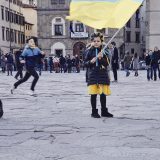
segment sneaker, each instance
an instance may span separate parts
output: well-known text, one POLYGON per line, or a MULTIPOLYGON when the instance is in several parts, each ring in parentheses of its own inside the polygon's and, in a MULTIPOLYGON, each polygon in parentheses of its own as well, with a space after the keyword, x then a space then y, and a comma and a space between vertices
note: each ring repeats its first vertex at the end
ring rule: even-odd
POLYGON ((127 72, 126 76, 127 78, 130 74, 130 72, 127 72))
POLYGON ((31 96, 37 95, 35 93, 35 91, 31 90, 27 93, 31 96))
POLYGON ((11 94, 13 94, 15 89, 16 89, 15 86, 12 86, 11 91, 10 89, 11 94))

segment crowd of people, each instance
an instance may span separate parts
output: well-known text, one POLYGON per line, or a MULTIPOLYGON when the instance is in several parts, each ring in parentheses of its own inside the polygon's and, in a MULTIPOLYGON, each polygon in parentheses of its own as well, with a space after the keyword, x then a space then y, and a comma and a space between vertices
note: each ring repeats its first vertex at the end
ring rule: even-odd
POLYGON ((54 70, 56 74, 57 73, 63 73, 61 72, 68 73, 74 72, 79 73, 80 71, 80 67, 82 62, 79 58, 78 55, 73 56, 71 57, 70 55, 63 57, 63 55, 60 55, 60 57, 51 57, 44 59, 44 63, 45 69, 43 70, 47 71, 49 70, 51 74, 54 70))
MULTIPOLYGON (((36 69, 41 76, 43 70, 44 71, 48 71, 51 73, 55 72, 56 73, 70 73, 74 72, 79 73, 81 67, 85 68, 85 59, 83 60, 79 59, 78 55, 72 56, 68 55, 64 57, 61 54, 60 57, 54 57, 50 56, 50 57, 39 58, 37 61, 36 65, 36 69)), ((117 69, 121 69, 125 70, 127 78, 130 74, 130 70, 134 70, 134 76, 138 76, 139 64, 140 59, 137 53, 133 54, 131 54, 127 51, 123 59, 119 60, 118 51, 117 47, 115 42, 112 42, 108 47, 109 54, 108 54, 110 62, 110 70, 112 69, 114 78, 113 82, 117 82, 118 80, 117 69)), ((16 79, 24 77, 23 76, 23 72, 21 71, 25 70, 25 66, 21 63, 20 64, 19 58, 22 53, 22 49, 17 50, 13 55, 11 52, 4 54, 2 54, 0 58, 0 62, 1 72, 3 73, 7 73, 7 76, 13 76, 13 71, 17 71, 16 75, 15 76, 16 79)), ((144 54, 144 60, 146 65, 147 75, 148 76, 146 76, 148 80, 157 80, 157 77, 160 78, 160 52, 158 48, 159 47, 155 47, 153 51, 151 50, 147 50, 144 54)), ((84 58, 85 56, 86 52, 85 54, 84 52, 84 58)))
MULTIPOLYGON (((83 71, 86 66, 85 63, 85 59, 83 60, 79 59, 78 55, 72 56, 68 55, 64 57, 61 54, 60 57, 54 57, 50 56, 50 57, 39 58, 37 61, 36 65, 36 69, 41 76, 43 70, 44 71, 48 71, 51 73, 55 72, 56 73, 63 73, 61 72, 68 73, 74 72, 78 73, 80 72, 80 68, 83 67, 83 71)), ((112 42, 108 47, 109 54, 108 54, 110 62, 110 66, 109 70, 113 69, 112 70, 114 79, 113 82, 117 82, 118 80, 117 70, 120 69, 125 70, 127 78, 130 74, 132 69, 133 70, 136 77, 140 74, 138 73, 139 67, 139 61, 140 61, 139 57, 137 53, 133 54, 131 54, 127 51, 123 59, 119 60, 118 51, 117 47, 115 42, 112 42)), ((20 62, 19 58, 23 51, 24 50, 20 49, 13 54, 11 52, 4 54, 2 54, 0 58, 0 62, 1 72, 3 73, 7 73, 7 76, 13 76, 13 71, 17 71, 16 75, 14 76, 16 79, 24 77, 23 76, 23 72, 21 71, 25 70, 25 68, 24 64, 20 63, 20 62)), ((156 46, 153 51, 151 50, 147 50, 144 54, 144 60, 146 65, 147 77, 148 81, 152 80, 156 81, 158 76, 159 80, 160 78, 160 50, 156 46)), ((84 58, 85 56, 86 52, 85 54, 84 52, 84 58)))
POLYGON ((146 67, 147 71, 147 77, 148 81, 152 80, 156 81, 159 77, 160 80, 160 49, 159 51, 158 47, 155 47, 153 51, 152 50, 148 50, 145 54, 146 67))
MULTIPOLYGON (((157 46, 156 48, 155 46, 154 50, 147 50, 144 54, 144 61, 146 66, 145 67, 145 68, 147 72, 147 76, 146 76, 148 81, 152 80, 156 81, 159 77, 160 80, 160 51, 157 46)), ((134 72, 134 76, 138 77, 139 63, 140 59, 139 58, 137 53, 136 52, 133 56, 128 52, 126 52, 126 56, 125 54, 123 61, 122 59, 122 64, 123 68, 126 72, 126 76, 127 78, 130 74, 130 70, 133 70, 134 72)))
POLYGON ((13 56, 10 51, 9 53, 3 54, 1 56, 0 62, 2 70, 2 73, 5 73, 7 70, 7 76, 11 75, 12 77, 12 72, 15 66, 14 65, 14 61, 13 56))
MULTIPOLYGON (((70 55, 63 57, 63 55, 59 56, 61 57, 52 57, 52 56, 44 58, 40 58, 37 60, 36 69, 39 73, 40 76, 43 70, 44 71, 48 71, 51 73, 55 72, 56 73, 62 73, 62 72, 66 73, 70 73, 74 72, 79 73, 80 71, 80 67, 82 66, 82 62, 77 55, 71 57, 70 55)), ((19 75, 21 79, 23 77, 22 72, 24 69, 25 71, 25 67, 24 65, 20 63, 19 58, 22 53, 23 50, 21 49, 14 53, 14 55, 10 52, 6 54, 2 54, 1 57, 0 61, 1 71, 3 73, 7 72, 7 76, 12 76, 12 72, 14 71, 18 71, 15 77, 17 79, 19 75)))

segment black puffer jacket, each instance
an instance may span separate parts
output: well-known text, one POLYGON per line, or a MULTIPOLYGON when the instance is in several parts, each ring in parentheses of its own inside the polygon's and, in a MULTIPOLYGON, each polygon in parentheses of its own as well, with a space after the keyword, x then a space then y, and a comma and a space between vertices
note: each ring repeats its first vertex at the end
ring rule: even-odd
POLYGON ((151 65, 151 57, 148 53, 145 58, 145 61, 147 66, 151 65))
POLYGON ((20 64, 20 59, 19 59, 22 53, 23 52, 19 50, 19 52, 18 50, 15 54, 15 61, 17 69, 22 69, 23 68, 23 64, 21 62, 20 64))
POLYGON ((159 59, 160 52, 159 54, 160 51, 154 51, 152 55, 151 64, 151 66, 158 67, 158 61, 160 58, 159 59))
MULTIPOLYGON (((92 47, 91 50, 90 48, 86 57, 86 64, 88 68, 88 85, 101 84, 109 85, 110 84, 110 80, 108 74, 107 68, 109 61, 108 63, 107 56, 105 55, 103 55, 103 57, 100 61, 98 58, 98 65, 97 67, 95 62, 94 64, 90 62, 95 56, 96 58, 96 48, 92 47)), ((98 54, 101 50, 101 48, 98 48, 98 54)))

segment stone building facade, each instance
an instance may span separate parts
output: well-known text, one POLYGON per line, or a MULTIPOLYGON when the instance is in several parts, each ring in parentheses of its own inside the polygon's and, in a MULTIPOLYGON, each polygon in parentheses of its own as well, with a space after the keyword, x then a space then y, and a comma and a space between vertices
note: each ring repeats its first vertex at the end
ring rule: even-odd
POLYGON ((155 46, 158 46, 160 49, 160 23, 159 19, 160 15, 160 1, 156 0, 146 0, 146 26, 147 30, 146 39, 146 49, 151 49, 153 50, 155 46))
POLYGON ((35 0, 23 0, 23 9, 22 9, 24 17, 25 17, 25 39, 27 39, 31 37, 37 37, 37 8, 36 4, 37 4, 35 0))
MULTIPOLYGON (((61 54, 65 55, 63 56, 69 55, 73 55, 78 54, 83 59, 82 54, 85 48, 86 44, 90 42, 90 36, 95 30, 82 24, 78 22, 73 22, 72 26, 73 26, 74 35, 70 30, 70 22, 64 18, 68 15, 69 15, 69 5, 70 1, 68 0, 38 0, 37 8, 38 18, 38 32, 39 44, 42 49, 50 55, 55 55, 59 56, 61 54)), ((105 42, 107 42, 112 35, 117 31, 113 29, 103 29, 102 31, 105 35, 105 42)), ((114 41, 118 42, 117 43, 118 47, 122 46, 123 42, 123 31, 121 31, 118 35, 114 41)))
POLYGON ((1 0, 0 3, 1 10, 0 15, 0 52, 2 53, 6 53, 10 51, 14 51, 14 50, 19 48, 22 47, 25 41, 24 34, 25 30, 24 25, 24 19, 25 19, 22 12, 22 1, 20 0, 1 0))
POLYGON ((37 0, 22 0, 24 4, 27 4, 33 6, 37 6, 37 0))
POLYGON ((145 43, 146 43, 145 39, 146 33, 145 19, 146 19, 145 15, 146 11, 146 5, 145 0, 144 2, 132 17, 128 22, 124 28, 124 30, 125 44, 124 42, 125 51, 129 51, 131 54, 138 53, 138 54, 141 58, 144 52, 146 47, 145 43))
MULTIPOLYGON (((70 32, 70 22, 64 18, 69 14, 69 8, 70 0, 38 0, 37 8, 38 20, 38 32, 39 44, 42 49, 50 55, 58 55, 63 54, 64 56, 68 54, 73 55, 78 54, 82 59, 82 53, 85 48, 85 45, 90 41, 90 37, 91 33, 97 31, 78 22, 73 22, 73 30, 75 33, 70 32)), ((146 33, 146 1, 137 11, 126 25, 120 32, 114 40, 117 44, 120 53, 120 57, 123 58, 126 50, 133 54, 137 52, 141 57, 146 47, 146 37, 145 39, 146 33)), ((116 31, 115 29, 104 29, 100 31, 103 32, 105 36, 105 42, 108 42, 113 35, 116 31)))

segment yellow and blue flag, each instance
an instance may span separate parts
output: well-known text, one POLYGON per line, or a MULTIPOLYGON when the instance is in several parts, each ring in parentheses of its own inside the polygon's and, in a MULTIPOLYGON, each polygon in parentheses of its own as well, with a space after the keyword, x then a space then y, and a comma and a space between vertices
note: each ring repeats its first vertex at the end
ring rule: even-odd
POLYGON ((142 4, 143 0, 72 0, 70 4, 70 16, 67 16, 67 19, 72 20, 76 20, 81 22, 89 26, 97 29, 108 28, 122 28, 132 16, 135 12, 140 6, 142 4))

